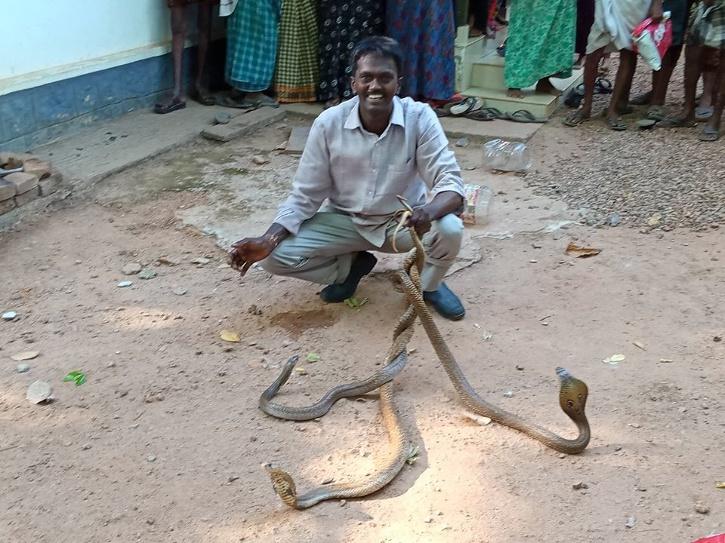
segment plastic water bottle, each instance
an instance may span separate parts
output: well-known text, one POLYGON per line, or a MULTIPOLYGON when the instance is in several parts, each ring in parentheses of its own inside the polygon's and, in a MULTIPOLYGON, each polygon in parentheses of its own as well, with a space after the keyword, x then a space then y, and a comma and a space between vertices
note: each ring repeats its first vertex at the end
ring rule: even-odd
POLYGON ((499 139, 495 139, 484 144, 483 155, 483 161, 484 165, 492 170, 516 172, 526 172, 531 166, 531 158, 525 143, 517 142, 510 142, 499 139))
POLYGON ((462 219, 465 224, 476 225, 481 225, 486 223, 488 219, 489 209, 493 193, 490 187, 473 184, 464 184, 465 200, 465 208, 462 215, 462 219))

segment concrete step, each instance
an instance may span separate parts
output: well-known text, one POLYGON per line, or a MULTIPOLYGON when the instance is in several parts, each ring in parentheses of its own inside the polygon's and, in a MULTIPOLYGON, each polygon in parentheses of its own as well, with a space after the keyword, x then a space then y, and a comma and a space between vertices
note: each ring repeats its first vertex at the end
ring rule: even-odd
POLYGON ((505 59, 494 52, 488 52, 481 58, 473 61, 471 68, 471 86, 476 87, 496 89, 506 89, 504 78, 504 63, 505 59))
MULTIPOLYGON (((471 66, 471 85, 463 91, 464 95, 478 96, 486 99, 486 106, 495 107, 505 112, 513 112, 524 108, 538 117, 548 117, 554 112, 563 99, 552 95, 534 93, 534 86, 523 89, 526 95, 523 99, 517 99, 506 96, 507 89, 504 78, 504 67, 505 59, 494 52, 489 51, 478 59, 474 60, 471 66)), ((553 85, 561 91, 564 97, 569 90, 580 84, 583 79, 583 70, 575 70, 570 78, 565 79, 551 78, 553 85)))
POLYGON ((538 94, 528 91, 525 98, 521 99, 517 99, 507 96, 506 90, 497 90, 488 88, 476 87, 470 87, 462 93, 467 96, 478 96, 485 99, 485 107, 493 107, 505 112, 514 112, 522 109, 527 110, 537 117, 550 117, 557 108, 559 103, 559 98, 555 96, 547 94, 538 94))

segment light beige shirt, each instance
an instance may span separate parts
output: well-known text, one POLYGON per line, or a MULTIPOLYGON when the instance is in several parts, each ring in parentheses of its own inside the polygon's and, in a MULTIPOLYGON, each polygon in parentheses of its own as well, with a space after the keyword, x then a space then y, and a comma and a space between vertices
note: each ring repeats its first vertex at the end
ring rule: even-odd
POLYGON ((463 184, 459 167, 438 118, 428 105, 408 98, 394 98, 391 120, 385 131, 379 136, 364 129, 359 117, 359 99, 355 98, 324 111, 313 123, 293 184, 292 192, 280 207, 274 222, 280 224, 293 234, 297 234, 302 222, 313 216, 327 198, 326 209, 350 215, 361 235, 378 247, 383 245, 385 238, 385 227, 395 212, 403 208, 395 196, 404 195, 412 206, 425 203, 429 190, 432 196, 442 191, 452 191, 464 196, 463 184))

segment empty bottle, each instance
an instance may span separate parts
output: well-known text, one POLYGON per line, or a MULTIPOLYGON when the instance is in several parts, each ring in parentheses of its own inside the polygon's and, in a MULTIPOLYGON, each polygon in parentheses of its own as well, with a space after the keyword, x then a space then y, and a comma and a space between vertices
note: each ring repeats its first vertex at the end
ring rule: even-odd
POLYGON ((465 208, 462 217, 463 223, 474 225, 482 225, 486 223, 488 218, 489 209, 492 197, 492 191, 490 187, 473 184, 464 184, 465 200, 465 208))
POLYGON ((531 158, 525 143, 517 142, 510 142, 499 139, 495 139, 484 144, 483 161, 484 165, 492 170, 515 172, 526 172, 531 166, 531 158))

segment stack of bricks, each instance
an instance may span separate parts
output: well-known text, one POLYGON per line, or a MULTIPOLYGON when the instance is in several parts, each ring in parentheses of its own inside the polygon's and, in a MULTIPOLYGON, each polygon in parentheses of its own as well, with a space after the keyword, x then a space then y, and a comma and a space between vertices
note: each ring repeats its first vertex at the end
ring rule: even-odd
POLYGON ((52 168, 51 164, 32 155, 24 153, 0 153, 0 175, 5 170, 23 169, 19 171, 0 176, 0 215, 31 202, 37 198, 47 196, 56 192, 63 176, 52 168))

